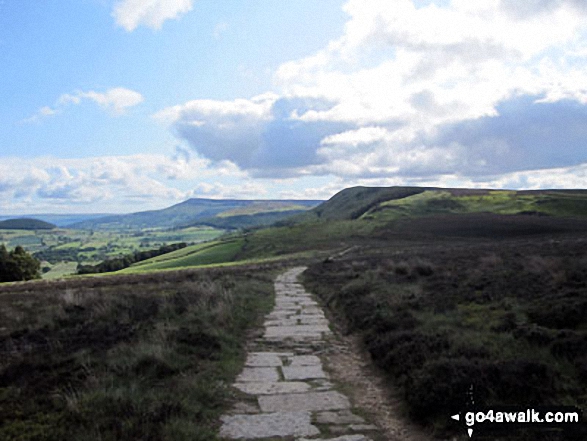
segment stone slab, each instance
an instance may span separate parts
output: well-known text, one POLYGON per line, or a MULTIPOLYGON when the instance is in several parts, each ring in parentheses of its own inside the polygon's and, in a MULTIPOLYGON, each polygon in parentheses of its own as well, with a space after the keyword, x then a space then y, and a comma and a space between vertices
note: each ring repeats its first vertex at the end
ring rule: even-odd
POLYGON ((321 366, 321 361, 319 357, 314 355, 298 355, 296 356, 288 357, 289 365, 293 367, 298 366, 321 366))
POLYGON ((318 411, 342 409, 346 409, 350 408, 350 403, 347 397, 335 391, 328 391, 324 392, 315 392, 296 394, 270 395, 260 396, 258 400, 262 412, 282 412, 305 411, 318 411))
POLYGON ((320 433, 318 429, 311 424, 311 417, 309 412, 287 412, 283 413, 275 413, 255 415, 243 415, 223 416, 221 419, 223 424, 220 429, 220 436, 224 438, 235 439, 256 439, 274 437, 301 436, 314 436, 320 433))
POLYGON ((237 382, 277 382, 280 378, 277 368, 271 367, 245 367, 241 373, 237 378, 237 382))
POLYGON ((258 382, 236 383, 233 386, 245 393, 253 395, 265 395, 280 394, 303 393, 310 391, 310 385, 303 382, 293 382, 283 381, 281 382, 258 382))
POLYGON ((328 378, 323 370, 321 365, 312 365, 310 366, 289 366, 281 368, 283 372, 285 380, 307 380, 311 379, 328 378))
POLYGON ((278 367, 282 366, 281 353, 267 352, 256 352, 254 353, 249 353, 246 361, 245 365, 249 367, 278 367))
POLYGON ((266 327, 264 336, 268 338, 275 337, 282 337, 284 338, 296 336, 315 335, 319 336, 323 332, 330 332, 328 326, 324 325, 296 325, 294 326, 276 326, 266 327))

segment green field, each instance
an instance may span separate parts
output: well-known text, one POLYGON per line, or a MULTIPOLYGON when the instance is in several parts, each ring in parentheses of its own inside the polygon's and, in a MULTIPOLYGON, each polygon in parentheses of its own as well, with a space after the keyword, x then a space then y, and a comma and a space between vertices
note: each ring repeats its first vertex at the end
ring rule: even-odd
POLYGON ((244 240, 239 238, 239 239, 211 242, 180 250, 177 251, 175 255, 164 255, 157 258, 146 260, 121 271, 122 272, 151 271, 174 268, 181 268, 229 262, 233 261, 242 248, 244 240))
POLYGON ((222 235, 225 231, 209 227, 192 227, 181 229, 149 229, 135 232, 97 231, 63 229, 31 231, 23 230, 0 230, 0 243, 4 243, 9 248, 13 248, 19 245, 24 247, 28 252, 35 253, 40 260, 44 261, 43 266, 52 268, 49 272, 43 273, 43 278, 53 279, 74 273, 78 262, 85 265, 96 264, 106 259, 119 257, 139 251, 159 248, 164 245, 181 242, 192 243, 198 243, 212 240, 222 235))

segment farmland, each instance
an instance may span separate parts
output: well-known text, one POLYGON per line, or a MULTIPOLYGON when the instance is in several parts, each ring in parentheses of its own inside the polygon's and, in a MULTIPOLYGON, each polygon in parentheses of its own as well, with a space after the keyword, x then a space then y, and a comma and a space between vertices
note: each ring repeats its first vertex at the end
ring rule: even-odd
POLYGON ((44 273, 43 278, 57 278, 74 272, 78 263, 89 265, 98 263, 106 259, 118 257, 138 251, 154 249, 164 245, 181 242, 196 243, 211 240, 221 235, 224 231, 209 227, 191 227, 182 229, 148 229, 137 231, 100 231, 67 229, 41 230, 0 230, 0 242, 11 248, 20 245, 43 261, 44 273))

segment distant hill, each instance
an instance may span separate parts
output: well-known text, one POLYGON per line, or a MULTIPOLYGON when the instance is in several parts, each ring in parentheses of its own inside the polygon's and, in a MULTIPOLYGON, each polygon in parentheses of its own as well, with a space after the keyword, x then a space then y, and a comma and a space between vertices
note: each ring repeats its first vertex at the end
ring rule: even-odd
POLYGON ((587 216, 587 190, 543 190, 523 191, 501 190, 438 188, 431 187, 353 187, 341 191, 325 202, 295 218, 298 223, 308 220, 351 220, 356 219, 391 220, 409 217, 418 217, 447 214, 483 213, 578 217, 587 216))
POLYGON ((23 214, 8 216, 0 216, 0 221, 16 218, 29 218, 41 220, 55 225, 58 227, 65 227, 73 223, 77 223, 110 215, 110 213, 94 214, 73 213, 71 214, 34 214, 27 213, 23 214))
POLYGON ((56 225, 43 221, 37 219, 27 218, 17 218, 15 219, 11 219, 0 221, 0 229, 23 230, 50 230, 56 228, 56 225))
POLYGON ((323 201, 313 200, 244 200, 228 199, 224 200, 193 198, 167 208, 123 215, 113 215, 71 224, 69 228, 88 229, 99 229, 103 230, 114 229, 166 228, 181 227, 197 225, 210 225, 216 222, 220 228, 236 229, 245 226, 265 225, 268 218, 279 220, 316 206, 323 201), (269 212, 272 216, 258 216, 269 212))

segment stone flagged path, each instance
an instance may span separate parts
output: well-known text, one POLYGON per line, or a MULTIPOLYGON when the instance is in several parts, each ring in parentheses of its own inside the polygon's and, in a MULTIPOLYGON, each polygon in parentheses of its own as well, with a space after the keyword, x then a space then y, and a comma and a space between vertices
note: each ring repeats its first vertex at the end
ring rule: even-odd
POLYGON ((305 268, 294 268, 279 276, 275 281, 276 303, 274 310, 266 316, 264 336, 253 343, 244 367, 233 386, 244 394, 243 399, 229 414, 223 416, 220 435, 223 439, 260 440, 294 439, 298 441, 371 441, 378 432, 378 428, 352 412, 352 406, 347 397, 335 389, 323 367, 320 355, 328 345, 328 341, 332 336, 328 323, 321 308, 296 280, 305 268))

